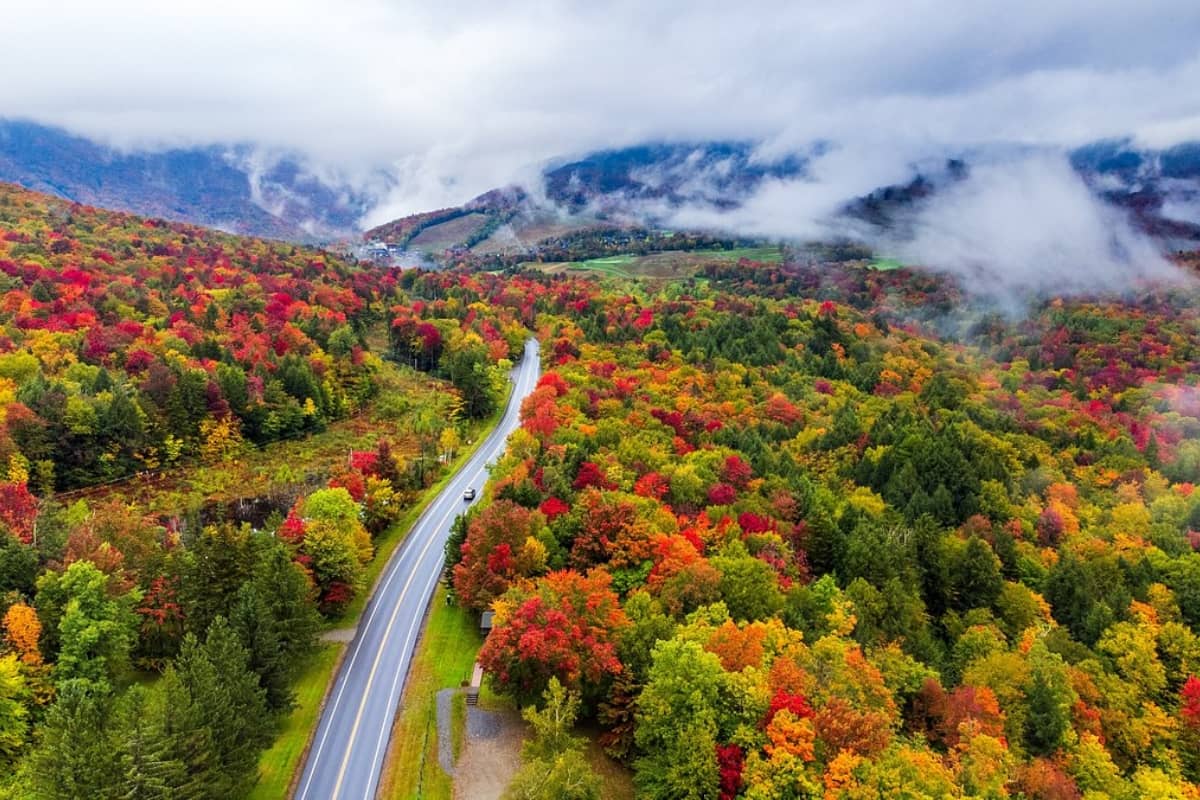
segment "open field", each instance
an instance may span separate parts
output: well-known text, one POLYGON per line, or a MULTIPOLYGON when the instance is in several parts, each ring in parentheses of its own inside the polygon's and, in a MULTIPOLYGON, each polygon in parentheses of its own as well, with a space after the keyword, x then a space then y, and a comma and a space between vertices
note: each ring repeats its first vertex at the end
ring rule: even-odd
POLYGON ((567 272, 591 272, 619 278, 650 278, 665 279, 690 277, 708 265, 734 263, 743 258, 764 263, 778 264, 783 260, 783 253, 779 246, 763 246, 722 250, 684 251, 666 251, 643 255, 623 254, 577 262, 527 263, 523 265, 553 274, 567 272))
POLYGON ((486 238, 472 246, 471 252, 478 254, 505 254, 525 251, 528 245, 517 233, 511 223, 501 225, 486 238))
POLYGON ((555 214, 534 212, 527 214, 521 214, 499 228, 490 236, 474 246, 471 252, 480 253, 502 253, 524 251, 545 239, 563 236, 593 227, 597 224, 596 220, 587 217, 563 218, 555 214))
POLYGON ((58 498, 66 503, 85 498, 91 505, 114 497, 161 515, 183 514, 207 506, 227 504, 275 495, 283 496, 324 479, 337 464, 344 462, 351 450, 374 449, 380 438, 389 438, 397 455, 408 457, 417 452, 416 440, 411 436, 412 421, 423 399, 445 391, 445 382, 384 361, 377 377, 380 389, 375 399, 356 416, 331 423, 325 430, 297 439, 275 442, 259 448, 248 443, 240 453, 228 460, 210 464, 190 464, 120 482, 62 494, 58 498))

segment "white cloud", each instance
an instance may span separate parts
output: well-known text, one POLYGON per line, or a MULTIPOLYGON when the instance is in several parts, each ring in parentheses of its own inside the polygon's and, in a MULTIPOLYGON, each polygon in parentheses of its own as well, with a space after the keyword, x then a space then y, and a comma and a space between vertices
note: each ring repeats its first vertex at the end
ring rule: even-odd
POLYGON ((887 142, 904 150, 1000 140, 1062 145, 1131 132, 1159 142, 1200 134, 1200 61, 1195 48, 1200 6, 1184 0, 1058 4, 1038 0, 786 2, 585 2, 562 0, 508 4, 466 0, 434 4, 380 0, 179 0, 172 2, 50 0, 5 8, 5 47, 0 50, 0 115, 29 117, 123 144, 203 143, 234 140, 295 149, 348 171, 391 162, 402 181, 378 216, 464 201, 551 156, 654 138, 756 137, 798 146, 823 138, 850 144, 887 142))
POLYGON ((1163 258, 1149 240, 1135 232, 1121 213, 1099 202, 1061 155, 1034 153, 1022 158, 975 166, 967 179, 935 195, 917 214, 913 238, 890 245, 905 261, 956 274, 976 293, 992 294, 1005 303, 1026 291, 1061 293, 1100 290, 1125 290, 1143 280, 1182 280, 1183 275, 1163 258))

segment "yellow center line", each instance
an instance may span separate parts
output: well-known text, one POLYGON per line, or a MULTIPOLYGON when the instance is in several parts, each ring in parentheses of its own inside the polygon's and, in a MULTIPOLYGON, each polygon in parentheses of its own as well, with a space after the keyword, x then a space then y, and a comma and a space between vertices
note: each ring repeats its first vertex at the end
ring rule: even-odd
MULTIPOLYGON (((370 775, 375 775, 378 762, 387 736, 382 735, 378 737, 371 764, 370 775)), ((402 674, 397 670, 388 694, 388 708, 394 708, 397 702, 395 698, 396 690, 402 674)), ((408 651, 411 646, 414 634, 420 631, 419 621, 418 624, 410 625, 402 651, 408 651)), ((438 575, 436 569, 430 576, 422 590, 425 595, 429 595, 438 575)), ((389 725, 385 724, 385 733, 389 725)), ((368 796, 363 800, 369 800, 369 791, 368 796)))
MULTIPOLYGON (((414 568, 401 590, 385 629, 384 637, 377 650, 350 734, 331 798, 335 800, 339 797, 354 744, 360 728, 368 697, 397 617, 417 572, 414 568)), ((452 503, 449 511, 440 519, 416 560, 416 567, 422 563, 430 547, 437 538, 437 533, 451 515, 455 513, 455 507, 452 503)), ((527 379, 521 378, 516 383, 514 398, 519 394, 522 384, 527 383, 527 379)), ((519 415, 519 400, 516 411, 519 415)), ((462 476, 468 471, 464 468, 462 476)))
MULTIPOLYGON (((336 800, 340 793, 349 761, 375 677, 398 615, 403 605, 407 593, 418 572, 414 569, 404 584, 385 629, 384 636, 379 646, 368 677, 345 750, 331 799, 336 800)), ((415 563, 419 565, 435 540, 437 535, 430 535, 415 563)), ((450 509, 441 519, 434 530, 438 530, 455 510, 452 505, 450 509)))
MULTIPOLYGON (((331 800, 335 800, 340 794, 353 744, 358 734, 370 689, 373 684, 387 642, 392 632, 396 618, 420 566, 437 536, 438 531, 455 511, 455 505, 451 503, 450 509, 439 521, 434 531, 417 557, 413 572, 405 583, 386 626, 383 640, 380 644, 368 678, 340 768, 331 800)), ((366 623, 359 631, 363 634, 357 641, 343 682, 335 698, 332 711, 335 711, 349 682, 349 675, 360 652, 362 643, 366 638, 365 633, 379 608, 379 604, 373 604, 366 623)), ((524 387, 531 382, 530 373, 525 371, 525 364, 522 371, 518 376, 512 398, 517 400, 516 406, 507 407, 501 422, 501 430, 509 413, 515 413, 519 421, 520 403, 523 399, 524 387)), ((319 759, 332 727, 332 722, 322 736, 313 759, 313 767, 300 793, 301 799, 306 796, 317 771, 316 763, 319 759)), ((377 595, 381 597, 386 594, 386 589, 399 572, 400 554, 396 553, 397 557, 388 567, 387 576, 377 595)), ((537 343, 534 339, 532 347, 527 343, 526 350, 527 364, 533 364, 536 370, 537 343), (528 358, 530 353, 534 354, 534 358, 528 358)), ((478 455, 469 459, 458 477, 460 479, 465 476, 478 455)), ((483 471, 485 481, 488 463, 485 457, 483 465, 474 468, 483 471)), ((372 766, 378 761, 379 743, 377 743, 372 766)), ((404 647, 411 642, 413 632, 411 627, 404 647)), ((436 571, 426 583, 426 591, 436 576, 436 571)), ((389 697, 389 703, 395 692, 396 679, 393 684, 389 697)), ((460 480, 451 480, 451 487, 460 480)), ((508 436, 507 432, 501 439, 502 443, 508 436)))

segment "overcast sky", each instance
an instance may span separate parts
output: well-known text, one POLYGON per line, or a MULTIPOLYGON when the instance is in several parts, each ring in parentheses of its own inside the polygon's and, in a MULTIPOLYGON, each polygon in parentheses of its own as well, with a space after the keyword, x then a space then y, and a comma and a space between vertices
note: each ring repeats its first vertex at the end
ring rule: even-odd
POLYGON ((351 168, 385 163, 403 179, 397 203, 412 210, 466 199, 549 157, 649 139, 756 138, 785 149, 823 138, 892 156, 995 141, 1065 145, 1129 133, 1156 145, 1200 136, 1200 4, 1193 0, 1061 1, 1049 0, 841 0, 837 2, 660 0, 649 2, 374 2, 370 0, 124 0, 65 2, 10 2, 3 13, 4 45, 0 50, 0 116, 32 118, 113 142, 156 145, 237 140, 302 150, 317 162, 351 168))

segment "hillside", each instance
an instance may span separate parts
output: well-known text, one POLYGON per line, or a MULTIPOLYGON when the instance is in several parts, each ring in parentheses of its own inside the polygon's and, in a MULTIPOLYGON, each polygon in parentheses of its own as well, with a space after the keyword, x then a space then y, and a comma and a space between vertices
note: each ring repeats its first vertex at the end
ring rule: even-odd
MULTIPOLYGON (((672 215, 682 209, 727 212, 743 208, 768 181, 809 181, 808 163, 836 147, 826 143, 805 156, 791 155, 772 161, 757 160, 752 142, 713 142, 709 143, 653 144, 593 153, 565 163, 552 163, 543 170, 538 192, 516 187, 486 193, 466 204, 398 219, 365 231, 364 238, 418 251, 450 263, 467 262, 482 266, 509 265, 525 260, 557 260, 551 251, 564 239, 602 239, 631 229, 670 230, 672 215)), ((1139 149, 1127 140, 1096 143, 1070 153, 1071 166, 1095 196, 1129 216, 1139 230, 1152 236, 1165 250, 1190 250, 1200 245, 1200 173, 1193 144, 1162 151, 1139 149)), ((905 183, 882 186, 860 197, 846 197, 827 222, 843 232, 833 238, 904 240, 920 210, 942 192, 969 178, 974 166, 1014 157, 1009 147, 925 160, 911 168, 912 178, 905 183)), ((724 232, 717 216, 710 215, 715 233, 736 239, 738 225, 732 221, 724 232)), ((583 259, 605 255, 602 249, 583 252, 583 259)))
MULTIPOLYGON (((559 721, 580 715, 644 797, 826 796, 848 800, 915 790, 933 797, 1193 797, 1200 781, 1200 502, 1198 290, 1189 282, 1141 283, 1125 295, 1028 296, 1024 315, 1004 314, 956 278, 862 258, 803 262, 774 247, 713 252, 714 241, 676 232, 672 259, 662 260, 666 233, 628 227, 557 237, 562 255, 606 251, 602 264, 497 272, 368 270, 316 251, 98 210, 8 187, 0 189, 0 406, 7 471, 0 517, 7 683, 17 786, 140 787, 141 773, 125 769, 149 736, 172 771, 155 779, 243 796, 255 780, 254 757, 285 710, 319 613, 334 619, 364 586, 375 544, 461 441, 463 426, 492 414, 503 393, 498 375, 531 329, 540 336, 546 373, 522 406, 522 426, 448 548, 450 586, 463 609, 497 612, 479 656, 496 695, 517 706, 545 697, 559 721), (116 493, 92 506, 53 494, 173 460, 182 469, 235 469, 249 442, 311 436, 370 405, 416 436, 415 449, 363 448, 252 528, 217 519, 200 531, 163 511, 166 497, 116 493), (198 756, 172 725, 209 737, 198 756), (107 746, 73 761, 100 729, 107 746), (426 384, 384 384, 387 368, 426 384), (181 724, 167 708, 193 709, 181 724), (140 688, 131 667, 151 671, 140 688)), ((567 759, 557 781, 594 781, 566 732, 530 749, 516 782, 548 779, 538 748, 567 759)))
POLYGON ((703 204, 721 208, 735 206, 751 193, 767 178, 792 179, 805 176, 806 158, 791 154, 771 161, 755 158, 756 143, 747 141, 656 143, 591 153, 578 160, 548 166, 543 173, 546 197, 564 210, 575 212, 597 205, 603 210, 620 210, 623 205, 660 201, 670 206, 703 204))
POLYGON ((119 209, 147 216, 190 222, 237 233, 294 241, 318 241, 350 236, 371 203, 365 187, 355 188, 345 184, 330 184, 306 170, 296 156, 266 157, 249 146, 212 146, 154 151, 123 151, 107 147, 59 129, 22 121, 0 119, 0 179, 82 203, 119 209))
POLYGON ((323 251, 94 208, 0 183, 0 671, 0 793, 10 797, 162 797, 163 784, 201 795, 243 797, 258 779, 258 753, 285 730, 301 678, 314 662, 333 668, 314 638, 320 626, 362 609, 362 596, 405 531, 398 523, 440 478, 465 442, 475 438, 503 396, 507 359, 523 347, 533 303, 519 300, 520 282, 506 286, 506 303, 484 306, 495 290, 458 275, 440 277, 360 268, 323 251), (158 767, 149 775, 131 767, 152 745, 158 767), (475 291, 469 308, 455 300, 475 291))
MULTIPOLYGON (((981 315, 964 286, 911 270, 743 263, 705 267, 702 279, 653 291, 647 283, 581 283, 544 345, 550 370, 526 405, 524 433, 493 473, 492 502, 465 525, 451 574, 459 603, 497 613, 480 658, 496 689, 522 705, 541 699, 557 715, 593 719, 607 752, 630 767, 639 797, 1190 797, 1197 791, 1200 726, 1200 535, 1194 384, 1198 358, 1195 290, 1145 286, 1138 298, 1045 299, 1020 320, 981 315)), ((551 736, 539 725, 516 783, 588 781, 588 766, 551 774, 540 747, 568 760, 580 746, 551 736)))
MULTIPOLYGON (((386 165, 380 164, 365 178, 338 177, 335 171, 312 168, 298 154, 274 153, 247 143, 153 150, 119 150, 55 128, 18 120, 0 120, 0 179, 75 201, 209 226, 233 232, 299 242, 330 241, 358 236, 360 222, 397 183, 386 165)), ((836 143, 816 143, 804 152, 761 158, 753 141, 699 141, 695 142, 654 142, 551 160, 542 167, 539 186, 497 188, 462 205, 409 216, 366 230, 362 237, 438 257, 467 250, 477 256, 534 254, 545 239, 597 229, 659 226, 677 210, 732 211, 742 206, 769 181, 808 181, 811 164, 836 149, 836 143)), ((1069 155, 1074 168, 1100 198, 1127 211, 1142 229, 1164 242, 1168 249, 1188 249, 1200 240, 1200 175, 1194 142, 1159 151, 1140 147, 1129 140, 1107 140, 1080 147, 1069 155)), ((904 227, 915 206, 968 174, 974 160, 991 158, 987 152, 966 152, 923 160, 907 183, 881 187, 860 197, 845 197, 844 215, 887 232, 904 227)))

